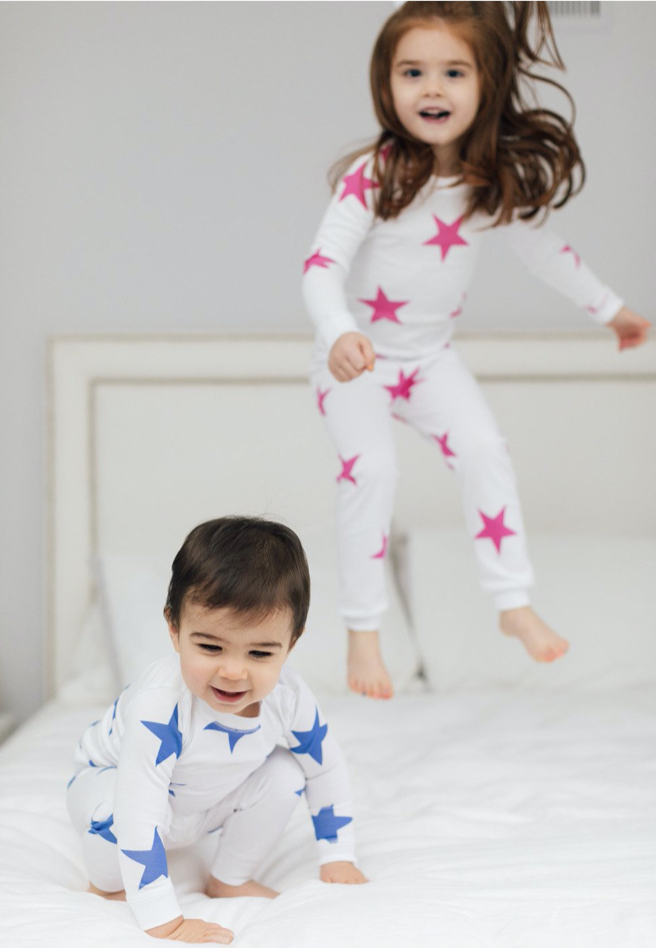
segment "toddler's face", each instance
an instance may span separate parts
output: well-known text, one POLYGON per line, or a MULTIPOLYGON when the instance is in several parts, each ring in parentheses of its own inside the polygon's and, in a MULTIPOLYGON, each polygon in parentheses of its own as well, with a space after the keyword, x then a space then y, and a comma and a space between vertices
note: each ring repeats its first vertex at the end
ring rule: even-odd
POLYGON ((408 31, 399 42, 392 61, 391 88, 394 105, 399 119, 408 132, 418 139, 432 146, 440 163, 447 167, 457 159, 459 142, 474 122, 480 103, 480 84, 478 70, 473 52, 469 44, 445 26, 436 24, 430 27, 416 27, 408 31))
POLYGON ((253 622, 229 609, 209 609, 193 603, 184 603, 179 629, 169 624, 169 629, 175 650, 179 653, 183 680, 192 692, 215 710, 248 717, 258 714, 260 701, 272 691, 278 681, 282 666, 290 649, 291 635, 291 613, 287 611, 272 613, 253 622))

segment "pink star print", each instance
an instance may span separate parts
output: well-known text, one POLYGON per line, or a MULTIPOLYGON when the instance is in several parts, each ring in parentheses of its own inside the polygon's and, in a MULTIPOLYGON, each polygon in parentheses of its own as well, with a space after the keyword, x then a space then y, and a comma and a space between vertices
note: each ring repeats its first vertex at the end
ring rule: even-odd
POLYGON ((324 404, 325 399, 332 389, 329 388, 322 392, 318 386, 316 390, 317 398, 317 404, 318 408, 322 415, 326 415, 324 404))
POLYGON ((304 275, 311 267, 315 266, 326 269, 332 264, 336 262, 332 259, 321 255, 320 249, 317 251, 304 261, 304 275))
POLYGON ((342 470, 336 479, 338 483, 343 480, 347 480, 356 485, 357 485, 356 479, 353 477, 352 472, 354 466, 360 455, 357 455, 349 459, 343 459, 340 454, 339 459, 342 464, 342 470))
POLYGON ((365 190, 381 187, 371 179, 365 177, 364 172, 367 162, 365 161, 356 171, 344 177, 344 189, 339 199, 340 202, 350 195, 354 195, 362 204, 365 208, 367 207, 365 190))
POLYGON ((458 234, 458 230, 463 220, 462 216, 451 224, 448 224, 437 217, 433 215, 438 231, 436 235, 428 241, 425 241, 423 245, 438 245, 440 248, 442 260, 446 258, 447 254, 452 247, 460 245, 468 246, 468 242, 458 234))
POLYGON ((380 550, 370 558, 377 559, 384 559, 386 554, 389 536, 383 533, 382 536, 382 545, 380 550))
POLYGON ((574 261, 576 268, 579 268, 581 261, 579 256, 575 250, 569 245, 565 245, 561 248, 560 253, 570 253, 573 255, 574 261))
POLYGON ((442 436, 436 435, 432 435, 433 439, 439 444, 444 458, 448 467, 452 469, 452 466, 447 459, 450 457, 457 457, 457 455, 452 451, 447 442, 449 436, 449 432, 447 432, 442 436))
POLYGON ((506 509, 504 506, 497 516, 493 518, 489 517, 481 511, 478 511, 483 520, 484 524, 483 530, 476 535, 475 539, 488 538, 492 540, 498 553, 500 552, 502 539, 507 536, 516 535, 516 532, 506 527, 503 521, 506 509))
POLYGON ((402 306, 407 305, 408 301, 395 301, 388 299, 380 286, 375 300, 360 299, 359 301, 373 308, 373 312, 370 319, 372 323, 385 319, 398 324, 401 322, 398 317, 396 310, 402 306))
POLYGON ((409 376, 405 376, 403 370, 399 370, 399 377, 396 385, 388 386, 383 386, 389 391, 393 401, 397 398, 402 398, 406 400, 410 399, 412 386, 424 380, 414 379, 420 369, 416 368, 409 376))
POLYGON ((591 314, 595 314, 599 312, 606 302, 608 296, 608 292, 606 291, 603 296, 598 306, 589 305, 585 307, 587 311, 591 313, 591 314))
POLYGON ((460 303, 456 309, 449 313, 449 318, 455 318, 462 314, 463 310, 464 303, 466 299, 466 293, 462 293, 461 299, 460 303))

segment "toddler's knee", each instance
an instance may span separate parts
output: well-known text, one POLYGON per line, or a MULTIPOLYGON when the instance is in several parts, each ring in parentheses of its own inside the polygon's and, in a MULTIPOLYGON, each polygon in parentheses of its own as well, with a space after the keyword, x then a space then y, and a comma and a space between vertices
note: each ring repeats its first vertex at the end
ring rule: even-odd
POLYGON ((378 450, 371 450, 364 453, 358 458, 357 467, 354 471, 358 485, 365 485, 370 490, 380 486, 385 487, 394 485, 398 477, 398 469, 393 452, 378 450))

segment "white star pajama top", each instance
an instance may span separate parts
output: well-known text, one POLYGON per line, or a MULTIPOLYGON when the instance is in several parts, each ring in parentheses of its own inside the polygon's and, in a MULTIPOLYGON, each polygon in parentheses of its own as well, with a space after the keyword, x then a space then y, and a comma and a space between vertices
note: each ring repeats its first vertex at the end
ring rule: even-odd
MULTIPOLYGON (((399 217, 384 221, 373 216, 372 158, 362 157, 354 163, 336 189, 304 265, 303 296, 317 332, 311 375, 319 408, 339 455, 338 529, 341 579, 341 612, 351 629, 377 629, 386 604, 383 562, 390 528, 396 472, 390 418, 406 421, 435 443, 460 484, 466 525, 475 546, 483 588, 492 593, 500 610, 527 604, 532 580, 514 475, 507 450, 479 388, 450 345, 452 335, 465 306, 467 291, 489 220, 480 214, 463 221, 469 189, 455 179, 432 178, 399 217), (338 383, 326 367, 330 348, 341 335, 355 330, 369 337, 377 356, 374 370, 346 383, 338 383)), ((623 302, 588 269, 574 248, 546 227, 518 220, 494 229, 494 239, 504 241, 533 273, 563 293, 601 325, 611 320, 623 302)))
POLYGON ((295 672, 284 667, 275 689, 261 702, 259 716, 250 718, 218 712, 190 692, 183 682, 177 654, 151 665, 137 681, 126 688, 104 716, 85 731, 76 753, 76 773, 68 785, 68 807, 73 821, 82 837, 84 854, 91 881, 103 891, 124 890, 141 928, 150 929, 182 915, 168 874, 166 849, 186 845, 221 830, 211 875, 228 884, 239 885, 251 878, 281 834, 301 795, 305 793, 318 845, 320 864, 341 860, 355 862, 351 794, 345 762, 309 688, 295 672))

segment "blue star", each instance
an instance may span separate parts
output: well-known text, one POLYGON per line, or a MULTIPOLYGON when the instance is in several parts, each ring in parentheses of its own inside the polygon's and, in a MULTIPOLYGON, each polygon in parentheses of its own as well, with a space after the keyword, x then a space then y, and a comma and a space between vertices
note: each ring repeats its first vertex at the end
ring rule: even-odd
POLYGON ((335 816, 334 811, 334 805, 321 808, 317 816, 312 816, 316 840, 325 839, 330 843, 336 843, 338 840, 337 834, 340 829, 352 821, 352 817, 343 817, 335 816))
POLYGON ((305 787, 303 787, 300 789, 293 792, 300 797, 303 793, 305 791, 305 787))
POLYGON ((230 728, 216 722, 212 722, 203 729, 208 730, 214 730, 228 734, 230 751, 232 752, 238 740, 245 736, 257 732, 261 727, 261 725, 249 730, 242 730, 230 728))
POLYGON ((101 821, 91 820, 89 832, 91 834, 98 835, 104 839, 114 844, 117 844, 117 839, 110 829, 114 821, 112 813, 106 820, 101 821))
POLYGON ((292 753, 299 754, 308 753, 317 763, 322 764, 322 742, 326 735, 327 731, 327 724, 319 725, 319 716, 317 708, 314 723, 311 730, 307 731, 292 731, 292 733, 299 742, 298 746, 290 749, 292 753))
POLYGON ((113 731, 113 724, 116 716, 117 706, 120 696, 120 694, 115 701, 113 705, 113 709, 111 721, 109 731, 109 735, 111 735, 113 731))
POLYGON ((173 754, 179 758, 182 745, 182 735, 178 727, 178 705, 176 704, 170 719, 167 724, 157 722, 145 721, 141 721, 161 742, 160 747, 155 762, 156 766, 173 754))
POLYGON ((129 858, 145 866, 139 886, 139 890, 157 879, 161 876, 168 877, 166 854, 156 826, 154 832, 153 844, 150 850, 137 851, 131 850, 120 850, 129 858))

